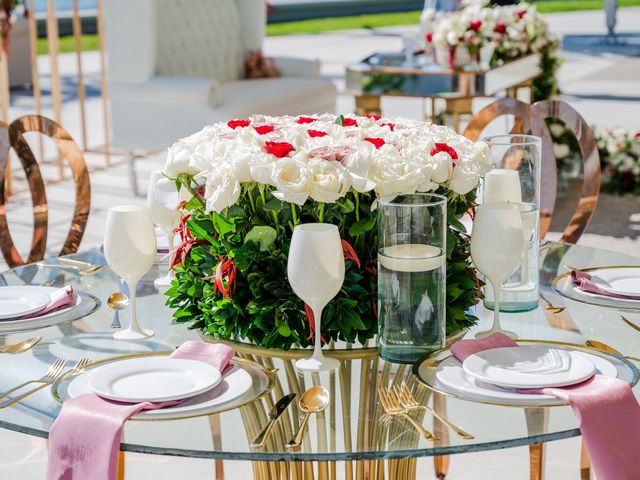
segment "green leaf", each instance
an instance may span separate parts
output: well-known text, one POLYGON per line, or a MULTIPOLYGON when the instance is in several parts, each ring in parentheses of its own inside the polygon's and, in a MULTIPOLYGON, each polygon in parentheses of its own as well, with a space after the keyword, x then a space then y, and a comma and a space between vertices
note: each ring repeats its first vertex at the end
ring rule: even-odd
POLYGON ((277 237, 277 233, 276 230, 269 226, 254 226, 245 236, 243 243, 252 242, 256 243, 260 245, 260 251, 266 251, 270 249, 274 244, 277 237))
POLYGON ((344 124, 344 115, 340 114, 336 119, 336 121, 335 123, 341 126, 345 125, 344 124))
POLYGON ((371 217, 367 218, 354 223, 349 227, 348 232, 350 236, 358 236, 363 234, 373 229, 376 224, 376 216, 371 217))
POLYGON ((227 233, 235 231, 235 225, 219 214, 213 211, 212 216, 212 221, 215 229, 218 233, 222 235, 226 235, 227 233))

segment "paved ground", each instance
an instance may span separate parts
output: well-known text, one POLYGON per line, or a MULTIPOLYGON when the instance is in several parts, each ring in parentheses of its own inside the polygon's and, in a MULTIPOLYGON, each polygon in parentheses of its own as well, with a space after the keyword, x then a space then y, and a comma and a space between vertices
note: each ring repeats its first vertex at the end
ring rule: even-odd
MULTIPOLYGON (((565 35, 565 62, 560 71, 560 84, 564 98, 572 103, 590 123, 608 126, 620 125, 636 129, 640 126, 637 119, 640 96, 640 8, 623 9, 619 15, 619 29, 626 44, 611 46, 604 43, 604 20, 602 12, 586 12, 549 15, 553 30, 565 35)), ((374 51, 392 51, 401 49, 400 34, 414 30, 408 26, 370 31, 360 30, 314 35, 267 38, 265 45, 266 54, 283 54, 322 59, 324 76, 335 81, 341 90, 338 101, 338 111, 353 111, 353 99, 343 92, 345 65, 374 51)), ((592 224, 581 242, 640 255, 640 205, 636 198, 621 198, 603 195, 592 224)), ((133 196, 129 186, 127 166, 122 157, 115 157, 117 165, 107 169, 98 170, 104 163, 103 156, 90 154, 86 159, 96 171, 92 174, 92 211, 82 248, 96 247, 101 244, 106 211, 112 204, 144 201, 133 196)), ((527 448, 518 448, 486 454, 472 454, 453 457, 450 478, 476 480, 495 478, 528 479, 527 448)), ((43 479, 45 458, 45 442, 22 435, 1 431, 0 436, 0 478, 43 479)), ((214 469, 210 462, 128 454, 129 478, 157 480, 183 478, 188 474, 193 478, 210 478, 214 469)), ((50 207, 50 253, 56 254, 65 236, 73 203, 73 184, 62 182, 47 188, 50 207)), ((579 441, 572 439, 550 444, 546 476, 550 479, 578 479, 579 441)), ((17 194, 7 208, 12 234, 23 253, 28 249, 31 233, 30 200, 27 194, 17 194)), ((94 126, 89 136, 91 145, 101 145, 100 104, 95 94, 99 89, 99 80, 96 74, 97 57, 87 53, 85 67, 89 84, 89 123, 94 126)), ((420 102, 397 99, 382 102, 386 114, 421 118, 422 108, 420 102)), ((72 84, 66 83, 63 123, 76 137, 78 132, 77 105, 72 84)), ((162 167, 162 154, 137 161, 141 190, 150 171, 162 167)), ((31 100, 18 92, 12 98, 11 117, 32 112, 31 100)), ((241 479, 249 478, 250 472, 245 464, 228 463, 226 476, 241 479)), ((433 479, 431 459, 423 459, 419 465, 420 478, 433 479)), ((74 72, 74 57, 63 56, 61 68, 63 72, 74 72)), ((45 166, 45 176, 55 179, 56 171, 54 166, 45 166)), ((568 212, 570 199, 559 204, 559 212, 568 212)), ((42 69, 48 69, 47 58, 40 58, 42 69)))

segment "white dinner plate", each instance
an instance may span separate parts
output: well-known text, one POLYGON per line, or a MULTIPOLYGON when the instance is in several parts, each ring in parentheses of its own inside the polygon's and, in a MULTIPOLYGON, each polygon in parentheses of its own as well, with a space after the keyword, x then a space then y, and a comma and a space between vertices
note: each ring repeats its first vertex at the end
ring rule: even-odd
POLYGON ((212 366, 200 361, 181 359, 173 359, 166 357, 146 357, 124 360, 105 365, 93 370, 88 383, 91 390, 99 396, 113 400, 131 403, 148 401, 153 402, 161 402, 184 399, 195 396, 212 389, 219 383, 222 377, 220 372, 212 366))
MULTIPOLYGON (((191 398, 176 405, 159 409, 143 411, 134 416, 132 420, 168 420, 206 415, 236 408, 255 400, 269 391, 273 385, 273 373, 267 373, 256 364, 242 359, 232 358, 233 368, 226 372, 218 385, 211 390, 191 398)), ((93 369, 99 366, 89 368, 87 373, 74 377, 64 378, 54 384, 52 390, 54 397, 57 401, 62 402, 86 393, 92 393, 88 383, 93 369)), ((142 358, 164 358, 157 355, 142 358)), ((113 361, 104 365, 114 364, 113 361)))
MULTIPOLYGON (((568 403, 551 396, 540 394, 523 393, 486 383, 468 374, 463 370, 462 365, 447 349, 439 352, 414 364, 413 371, 419 381, 429 388, 443 394, 463 400, 494 405, 521 406, 538 406, 542 407, 564 405, 568 403)), ((620 357, 577 345, 557 345, 552 343, 538 342, 525 342, 519 341, 519 345, 539 344, 577 352, 590 360, 596 366, 596 373, 621 379, 632 386, 637 383, 639 374, 634 365, 620 357)))
POLYGON ((0 320, 14 319, 37 312, 47 306, 50 301, 50 296, 37 287, 27 286, 6 286, 0 288, 0 320))
MULTIPOLYGON (((563 296, 572 300, 593 305, 608 307, 632 311, 640 311, 640 298, 624 298, 622 299, 609 296, 582 291, 573 284, 570 273, 564 273, 555 278, 552 285, 554 291, 563 296)), ((609 267, 604 267, 601 269, 584 269, 585 272, 599 276, 601 271, 605 270, 632 269, 638 272, 640 268, 626 267, 615 268, 609 267)))
POLYGON ((593 362, 579 353, 541 345, 524 345, 515 347, 496 348, 479 352, 468 357, 463 363, 463 370, 468 374, 484 382, 511 389, 524 389, 567 386, 582 382, 594 375, 596 368, 593 362))

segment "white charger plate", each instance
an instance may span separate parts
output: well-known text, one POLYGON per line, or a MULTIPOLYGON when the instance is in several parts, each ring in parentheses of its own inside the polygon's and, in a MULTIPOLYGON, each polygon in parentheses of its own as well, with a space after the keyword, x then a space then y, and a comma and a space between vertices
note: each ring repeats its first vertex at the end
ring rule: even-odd
POLYGON ((195 396, 212 389, 219 383, 222 377, 220 372, 212 366, 203 362, 185 359, 179 359, 142 357, 124 360, 101 366, 93 370, 89 376, 88 386, 92 391, 103 398, 130 403, 143 402, 162 402, 185 399, 195 396))
POLYGON ((505 388, 524 389, 567 386, 582 382, 591 377, 597 371, 594 364, 585 354, 539 345, 526 345, 522 346, 498 348, 482 351, 468 357, 462 364, 463 371, 481 381, 505 388))
MULTIPOLYGON (((245 359, 232 358, 233 368, 224 374, 219 384, 210 390, 187 400, 175 406, 143 411, 134 416, 131 420, 144 421, 171 420, 195 417, 217 413, 241 407, 258 399, 270 392, 275 383, 275 375, 273 371, 266 370, 256 363, 245 359)), ((55 400, 61 404, 70 398, 92 392, 88 384, 90 372, 98 366, 127 358, 140 357, 138 354, 112 358, 98 362, 87 369, 87 373, 73 377, 64 376, 52 385, 52 394, 55 400)), ((168 352, 162 353, 155 352, 150 354, 142 354, 146 357, 161 358, 169 354, 168 352)))
MULTIPOLYGON (((443 349, 432 354, 414 364, 413 371, 419 381, 428 388, 444 395, 463 400, 485 404, 520 407, 537 406, 542 407, 563 406, 568 404, 552 396, 538 394, 520 393, 483 382, 465 373, 462 367, 462 363, 452 356, 449 349, 443 349)), ((632 363, 621 357, 580 345, 538 341, 517 341, 521 345, 536 344, 578 352, 586 356, 596 366, 596 373, 621 379, 633 386, 638 382, 639 376, 638 370, 632 363)))
POLYGON ((0 320, 7 320, 14 319, 37 312, 47 306, 50 301, 50 296, 39 287, 35 286, 6 286, 0 288, 0 320))

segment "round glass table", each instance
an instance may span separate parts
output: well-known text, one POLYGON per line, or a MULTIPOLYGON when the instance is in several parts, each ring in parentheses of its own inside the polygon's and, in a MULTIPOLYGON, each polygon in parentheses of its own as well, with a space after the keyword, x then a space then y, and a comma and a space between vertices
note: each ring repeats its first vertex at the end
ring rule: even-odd
MULTIPOLYGON (((235 409, 214 414, 173 420, 127 421, 120 450, 127 452, 252 462, 255 479, 306 478, 336 478, 337 462, 341 462, 339 478, 416 478, 416 457, 436 456, 436 474, 446 476, 448 455, 530 445, 533 459, 542 466, 542 443, 580 435, 576 420, 569 406, 521 408, 482 404, 441 396, 422 386, 413 375, 411 365, 393 365, 378 358, 375 349, 345 345, 337 346, 341 369, 330 373, 303 374, 292 369, 292 353, 267 351, 247 345, 237 345, 238 355, 276 373, 269 392, 261 398, 235 409), (436 442, 423 439, 409 423, 395 417, 388 419, 377 399, 377 387, 406 382, 420 402, 426 402, 475 437, 468 440, 447 429, 429 413, 420 410, 415 417, 440 438, 436 442), (326 411, 311 417, 300 450, 290 451, 285 447, 298 425, 301 413, 296 402, 307 387, 321 384, 328 388, 331 400, 326 411), (299 395, 278 421, 263 447, 251 448, 251 443, 267 421, 270 409, 281 396, 293 392, 299 395)), ((95 274, 82 276, 67 269, 41 268, 34 264, 16 268, 0 275, 0 285, 74 285, 74 289, 94 295, 104 303, 94 313, 73 322, 3 337, 5 343, 15 343, 38 334, 45 339, 30 351, 17 355, 0 355, 0 391, 5 391, 24 381, 40 377, 57 358, 67 359, 70 365, 82 358, 98 361, 124 355, 172 351, 184 341, 199 338, 199 334, 173 321, 163 294, 155 288, 152 281, 166 271, 167 264, 155 265, 138 287, 138 312, 143 325, 155 329, 155 337, 139 342, 113 340, 111 327, 114 312, 105 306, 108 295, 125 288, 107 267, 95 274)), ((589 338, 611 346, 627 355, 640 355, 640 334, 623 321, 618 310, 562 298, 551 290, 551 282, 570 267, 577 268, 620 265, 640 266, 640 257, 572 245, 547 244, 543 246, 540 280, 545 300, 567 308, 551 310, 543 300, 535 311, 501 315, 504 327, 517 332, 521 338, 550 340, 584 345, 589 338)), ((0 409, 0 424, 2 428, 45 438, 61 407, 47 387, 11 407, 0 409)), ((105 263, 100 251, 91 251, 71 257, 94 264, 105 263)), ((491 313, 479 305, 475 310, 481 321, 476 328, 485 329, 491 324, 491 313)), ((640 312, 623 312, 627 320, 640 325, 640 312)), ((122 310, 121 322, 128 323, 128 311, 122 310)), ((46 262, 55 264, 60 260, 53 258, 46 262)))

